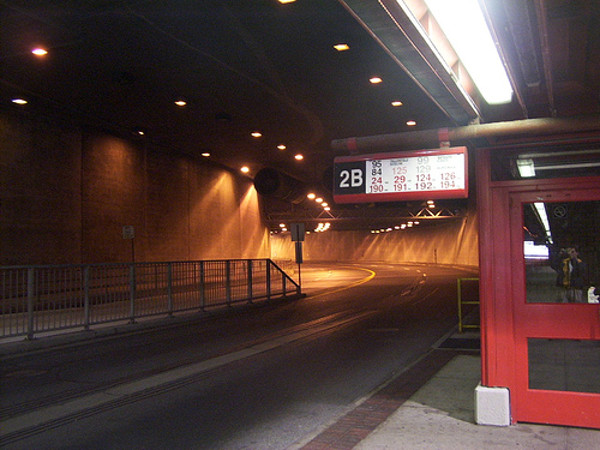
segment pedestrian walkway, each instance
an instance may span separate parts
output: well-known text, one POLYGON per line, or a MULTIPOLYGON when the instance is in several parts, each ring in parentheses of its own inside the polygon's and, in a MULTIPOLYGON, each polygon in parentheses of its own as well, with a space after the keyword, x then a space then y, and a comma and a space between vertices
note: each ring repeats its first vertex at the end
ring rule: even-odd
POLYGON ((361 450, 438 449, 522 448, 527 449, 600 449, 600 430, 528 424, 519 424, 507 427, 478 426, 474 420, 474 391, 480 380, 480 358, 478 354, 456 350, 434 349, 415 364, 343 417, 316 436, 298 447, 307 450, 356 449, 361 450))

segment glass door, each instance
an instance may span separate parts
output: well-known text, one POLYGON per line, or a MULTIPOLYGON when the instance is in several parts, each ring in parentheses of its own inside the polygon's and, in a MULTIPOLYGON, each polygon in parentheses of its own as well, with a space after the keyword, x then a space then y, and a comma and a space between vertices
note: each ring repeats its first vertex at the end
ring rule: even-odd
POLYGON ((600 290, 600 187, 583 189, 512 193, 510 205, 511 267, 513 279, 513 309, 515 330, 516 358, 515 362, 517 389, 511 393, 514 419, 517 421, 600 428, 600 305, 598 301, 600 290))

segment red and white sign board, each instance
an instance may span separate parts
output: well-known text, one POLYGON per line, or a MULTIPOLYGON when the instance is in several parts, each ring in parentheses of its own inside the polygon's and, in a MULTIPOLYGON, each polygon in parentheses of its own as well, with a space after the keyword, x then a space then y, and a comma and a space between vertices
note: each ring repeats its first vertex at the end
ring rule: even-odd
POLYGON ((453 147, 450 148, 375 154, 356 156, 336 157, 334 161, 334 202, 339 203, 359 203, 454 198, 468 198, 468 160, 466 147, 453 147))

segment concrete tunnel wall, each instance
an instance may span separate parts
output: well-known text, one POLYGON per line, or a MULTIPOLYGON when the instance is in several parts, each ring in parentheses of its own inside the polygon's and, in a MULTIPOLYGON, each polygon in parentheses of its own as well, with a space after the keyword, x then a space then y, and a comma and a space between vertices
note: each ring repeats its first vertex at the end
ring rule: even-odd
MULTIPOLYGON (((380 234, 372 234, 368 231, 331 231, 307 234, 303 249, 304 260, 313 262, 324 261, 354 262, 367 261, 380 261, 392 263, 432 263, 478 267, 479 263, 478 244, 478 220, 474 208, 470 208, 464 218, 438 224, 434 226, 401 230, 380 234)), ((295 260, 295 248, 289 233, 271 236, 271 253, 273 260, 295 260)))
POLYGON ((52 124, 45 121, 11 117, 0 113, 0 265, 112 262, 130 262, 132 257, 131 241, 123 238, 123 226, 135 226, 134 250, 136 261, 154 261, 269 257, 269 233, 261 217, 259 199, 251 180, 234 174, 212 164, 158 149, 142 142, 129 141, 102 133, 88 132, 77 127, 52 124))
MULTIPOLYGON (((0 265, 114 262, 130 262, 132 257, 131 241, 122 238, 123 226, 133 226, 135 230, 134 250, 136 261, 152 261, 248 258, 294 259, 294 248, 289 235, 270 237, 261 215, 260 201, 251 180, 211 164, 135 141, 122 139, 109 135, 22 117, 17 118, 0 113, 0 265)), ((304 257, 306 261, 382 261, 477 265, 477 216, 470 210, 466 218, 429 228, 419 228, 377 235, 360 231, 313 233, 306 237, 304 257)))

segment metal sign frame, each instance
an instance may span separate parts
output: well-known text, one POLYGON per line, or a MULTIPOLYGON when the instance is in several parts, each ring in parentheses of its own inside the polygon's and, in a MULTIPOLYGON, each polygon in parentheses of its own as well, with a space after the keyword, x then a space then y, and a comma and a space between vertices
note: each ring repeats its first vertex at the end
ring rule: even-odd
POLYGON ((380 153, 352 156, 336 157, 334 161, 334 202, 339 203, 356 203, 458 198, 468 198, 468 153, 465 146, 447 148, 400 152, 380 153))

